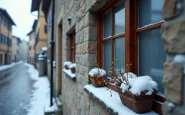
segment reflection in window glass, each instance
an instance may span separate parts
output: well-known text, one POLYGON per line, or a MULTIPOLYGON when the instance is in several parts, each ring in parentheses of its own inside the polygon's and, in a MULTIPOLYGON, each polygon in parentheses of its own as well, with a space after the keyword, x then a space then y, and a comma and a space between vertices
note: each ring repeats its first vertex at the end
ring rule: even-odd
POLYGON ((125 31, 125 13, 124 2, 121 3, 114 8, 115 15, 114 13, 115 16, 114 23, 114 35, 122 33, 125 31))
POLYGON ((122 62, 123 64, 121 69, 123 69, 120 71, 125 72, 125 66, 124 68, 125 60, 125 41, 124 37, 120 37, 122 38, 115 39, 114 42, 114 66, 115 70, 113 71, 117 72, 116 68, 118 65, 119 63, 119 66, 122 62), (116 60, 117 58, 117 62, 116 60))
POLYGON ((112 57, 111 59, 112 53, 111 47, 112 49, 111 45, 111 41, 106 41, 105 43, 104 41, 103 48, 103 66, 104 70, 108 71, 107 70, 111 67, 112 57))
POLYGON ((155 80, 158 84, 158 90, 162 93, 164 93, 164 87, 163 89, 162 79, 164 72, 163 65, 166 59, 166 55, 164 51, 164 47, 161 39, 160 28, 159 29, 151 30, 143 32, 142 31, 139 35, 139 74, 140 76, 147 75, 151 76, 153 80, 155 80))
POLYGON ((111 12, 106 13, 103 17, 103 38, 106 38, 111 36, 112 34, 112 23, 111 12))
POLYGON ((147 25, 150 24, 158 22, 162 20, 162 9, 164 1, 165 0, 139 0, 138 4, 139 6, 138 5, 139 10, 138 8, 139 20, 139 27, 142 27, 147 25))

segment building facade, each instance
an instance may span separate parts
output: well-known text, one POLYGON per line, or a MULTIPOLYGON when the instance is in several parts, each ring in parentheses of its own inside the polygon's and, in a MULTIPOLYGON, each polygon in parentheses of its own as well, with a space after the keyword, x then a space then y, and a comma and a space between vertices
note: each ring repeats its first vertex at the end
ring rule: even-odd
POLYGON ((20 48, 21 39, 15 36, 13 36, 12 39, 12 54, 11 61, 14 62, 18 62, 19 60, 19 52, 20 54, 19 49, 20 49, 19 46, 20 48))
POLYGON ((11 63, 12 51, 12 26, 15 25, 14 21, 12 19, 7 12, 7 11, 1 8, 0 9, 0 64, 7 64, 11 63))
MULTIPOLYGON (((41 0, 32 0, 31 12, 36 11, 38 11, 38 17, 37 22, 35 28, 35 32, 34 30, 35 34, 35 56, 37 57, 42 50, 42 48, 47 46, 47 33, 46 29, 47 25, 46 23, 45 16, 42 10, 42 4, 41 0)), ((38 65, 36 62, 36 66, 38 67, 38 65)), ((37 61, 37 58, 36 59, 37 61)))
MULTIPOLYGON (((54 25, 55 56, 56 66, 56 74, 54 77, 54 89, 55 97, 58 97, 62 102, 63 115, 95 115, 124 114, 125 111, 120 110, 116 111, 107 104, 109 100, 103 102, 100 98, 101 92, 98 94, 83 89, 89 82, 89 68, 98 66, 106 70, 109 68, 115 68, 117 60, 125 65, 121 69, 134 73, 139 76, 147 75, 151 76, 153 80, 157 82, 158 86, 158 92, 155 96, 152 109, 155 113, 162 115, 184 115, 185 100, 184 67, 185 62, 182 62, 185 58, 183 31, 184 31, 184 15, 185 1, 153 0, 74 0, 55 0, 54 25), (63 63, 69 61, 76 63, 76 70, 75 77, 72 77, 63 70, 63 63), (132 64, 132 66, 126 70, 127 64, 132 64), (161 38, 161 29, 163 33, 161 38)), ((52 7, 52 1, 48 0, 43 0, 43 9, 48 23, 48 25, 52 16, 50 12, 52 7)))

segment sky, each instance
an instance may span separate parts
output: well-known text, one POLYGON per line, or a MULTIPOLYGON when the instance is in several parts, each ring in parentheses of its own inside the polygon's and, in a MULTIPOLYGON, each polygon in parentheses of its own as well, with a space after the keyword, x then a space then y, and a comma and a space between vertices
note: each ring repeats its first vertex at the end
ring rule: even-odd
POLYGON ((35 12, 33 13, 31 13, 31 1, 33 0, 0 0, 0 7, 6 10, 15 23, 16 25, 17 26, 13 26, 12 29, 13 35, 18 37, 22 39, 23 40, 28 41, 29 39, 30 38, 26 35, 31 31, 34 20, 38 17, 37 16, 35 12))

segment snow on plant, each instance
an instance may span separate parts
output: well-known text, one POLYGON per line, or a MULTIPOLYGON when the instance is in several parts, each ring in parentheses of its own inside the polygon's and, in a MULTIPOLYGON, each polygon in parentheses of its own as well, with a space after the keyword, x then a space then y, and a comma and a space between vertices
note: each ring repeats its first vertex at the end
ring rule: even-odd
MULTIPOLYGON (((108 73, 112 78, 112 80, 113 78, 115 83, 116 81, 116 85, 120 87, 122 90, 122 92, 129 91, 136 95, 140 95, 142 93, 140 92, 145 92, 147 96, 152 94, 154 90, 158 90, 157 87, 157 83, 154 81, 153 81, 151 77, 146 75, 147 76, 141 76, 137 77, 134 73, 130 72, 123 72, 122 66, 124 65, 123 61, 121 64, 117 64, 116 67, 117 68, 109 68, 108 73), (114 69, 117 70, 115 73, 114 69)), ((128 70, 132 64, 127 64, 125 68, 125 70, 128 70)), ((118 61, 116 58, 116 62, 118 61)), ((112 64, 114 64, 113 61, 112 64)))
POLYGON ((76 68, 76 63, 74 63, 70 65, 69 68, 76 68))
POLYGON ((102 69, 98 68, 94 68, 90 70, 89 74, 91 77, 95 77, 96 76, 101 77, 106 76, 106 71, 102 69))
POLYGON ((69 69, 69 66, 73 63, 69 61, 65 61, 67 62, 64 62, 64 66, 67 66, 69 69))

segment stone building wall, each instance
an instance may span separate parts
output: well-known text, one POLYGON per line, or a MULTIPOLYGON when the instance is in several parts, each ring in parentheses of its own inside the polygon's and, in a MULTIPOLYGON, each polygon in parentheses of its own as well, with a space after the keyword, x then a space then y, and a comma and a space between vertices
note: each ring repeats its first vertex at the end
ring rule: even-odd
POLYGON ((62 0, 56 0, 55 17, 55 28, 56 62, 56 80, 60 81, 59 73, 64 68, 59 68, 60 64, 60 56, 59 56, 61 49, 59 48, 61 44, 62 46, 62 66, 64 62, 69 60, 69 36, 74 30, 76 35, 75 37, 76 45, 76 58, 75 56, 77 66, 76 67, 76 80, 71 79, 62 71, 62 95, 61 99, 63 104, 63 115, 97 115, 99 114, 104 115, 108 114, 102 106, 94 100, 85 92, 84 92, 83 88, 88 82, 88 77, 89 67, 95 66, 97 63, 97 17, 96 13, 108 0, 66 0, 60 1, 62 0), (71 22, 69 25, 67 18, 71 16, 71 22), (61 32, 58 25, 62 25, 62 32, 61 32), (62 44, 59 43, 61 39, 60 36, 62 33, 62 44))
POLYGON ((164 45, 165 51, 168 56, 166 61, 164 65, 164 71, 165 69, 163 80, 163 82, 165 90, 165 98, 168 100, 164 103, 163 108, 163 114, 166 115, 185 115, 185 78, 184 80, 185 74, 185 38, 184 40, 185 32, 184 34, 185 28, 185 9, 184 11, 185 5, 185 0, 165 0, 165 2, 163 8, 163 15, 164 23, 162 27, 162 38, 164 45))

